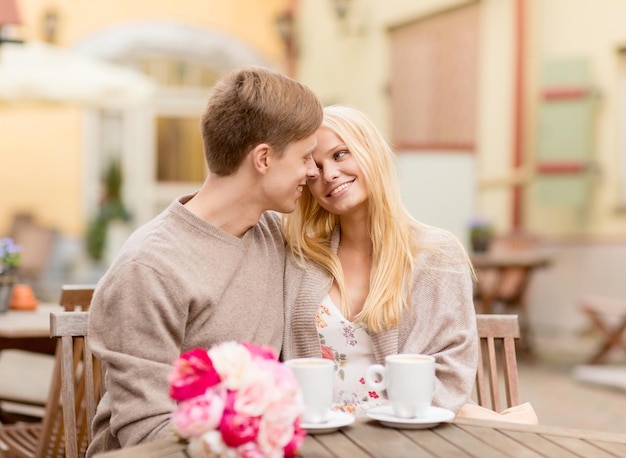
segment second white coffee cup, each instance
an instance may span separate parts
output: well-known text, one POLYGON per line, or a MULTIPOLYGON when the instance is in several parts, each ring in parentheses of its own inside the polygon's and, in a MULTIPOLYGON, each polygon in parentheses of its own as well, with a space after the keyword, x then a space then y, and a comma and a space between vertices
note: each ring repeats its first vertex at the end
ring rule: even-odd
POLYGON ((435 371, 435 358, 429 355, 413 354, 388 355, 385 359, 385 365, 375 364, 368 368, 365 379, 368 386, 375 391, 387 390, 387 397, 391 403, 394 415, 400 418, 409 418, 424 417, 431 405, 434 391, 435 371))
POLYGON ((335 368, 334 361, 328 359, 318 358, 299 358, 285 361, 285 365, 291 369, 297 380, 303 397, 304 405, 304 413, 302 419, 302 423, 322 423, 328 421, 332 412, 332 406, 334 391, 334 374, 335 368))

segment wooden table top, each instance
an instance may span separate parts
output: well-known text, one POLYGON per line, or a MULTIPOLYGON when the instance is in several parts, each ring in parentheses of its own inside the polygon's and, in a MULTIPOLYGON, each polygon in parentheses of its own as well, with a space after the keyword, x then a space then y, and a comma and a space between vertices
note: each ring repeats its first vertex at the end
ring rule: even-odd
MULTIPOLYGON (((359 420, 351 425, 333 433, 307 436, 301 452, 302 458, 315 457, 367 457, 372 458, 387 457, 391 458, 416 457, 519 457, 626 457, 626 434, 535 425, 528 425, 463 418, 449 423, 443 423, 431 429, 403 430, 385 427, 372 420, 359 420)), ((157 457, 182 458, 187 456, 184 444, 168 440, 161 440, 117 451, 100 454, 97 458, 138 458, 157 457)))
POLYGON ((36 309, 32 310, 13 310, 11 309, 4 313, 0 314, 0 338, 28 338, 49 337, 50 333, 50 312, 57 312, 65 310, 61 305, 52 303, 40 303, 36 309))
POLYGON ((514 267, 531 268, 539 268, 548 266, 551 262, 552 256, 548 251, 544 250, 494 250, 482 253, 470 253, 471 262, 475 268, 510 268, 514 267))

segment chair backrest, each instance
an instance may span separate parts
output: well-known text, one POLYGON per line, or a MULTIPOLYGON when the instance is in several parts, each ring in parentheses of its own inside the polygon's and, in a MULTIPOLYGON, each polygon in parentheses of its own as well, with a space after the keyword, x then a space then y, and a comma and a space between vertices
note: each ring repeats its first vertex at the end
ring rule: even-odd
MULTIPOLYGON (((62 407, 62 369, 64 352, 62 339, 57 344, 54 369, 43 416, 41 434, 38 442, 36 454, 37 458, 65 456, 65 451, 64 424, 62 407)), ((76 312, 77 309, 88 310, 95 285, 63 285, 61 295, 60 304, 65 307, 66 313, 82 315, 87 312, 76 312)), ((75 352, 78 359, 75 364, 77 368, 83 367, 80 361, 82 350, 82 339, 77 339, 75 352)), ((79 435, 83 435, 85 443, 90 432, 89 422, 85 425, 81 425, 81 431, 79 435)), ((51 337, 62 337, 53 334, 51 317, 51 337)), ((99 364, 96 370, 100 371, 99 364)), ((85 318, 78 318, 86 321, 85 318)))
POLYGON ((76 311, 72 312, 52 312, 50 318, 50 337, 60 338, 60 358, 61 368, 60 372, 61 400, 63 416, 62 425, 65 454, 66 458, 76 458, 84 455, 88 445, 92 440, 90 427, 95 414, 97 404, 102 395, 103 384, 101 367, 99 362, 92 354, 88 345, 88 322, 89 312, 76 311))
POLYGON ((95 287, 93 284, 64 284, 62 288, 60 303, 64 307, 66 311, 72 311, 77 310, 88 311, 93 295, 95 287))
POLYGON ((519 389, 519 382, 515 344, 515 339, 520 339, 520 329, 517 315, 477 314, 477 327, 479 339, 479 360, 476 381, 476 391, 477 403, 482 406, 498 412, 502 411, 502 402, 500 394, 500 372, 503 373, 506 408, 520 404, 519 389))

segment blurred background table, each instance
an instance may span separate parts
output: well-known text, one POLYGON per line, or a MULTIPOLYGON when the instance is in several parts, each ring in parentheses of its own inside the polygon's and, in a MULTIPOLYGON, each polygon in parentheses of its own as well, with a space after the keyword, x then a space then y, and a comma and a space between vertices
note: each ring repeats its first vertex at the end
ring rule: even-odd
POLYGON ((10 310, 0 315, 0 350, 14 348, 40 352, 43 353, 54 354, 55 346, 55 341, 49 338, 50 331, 49 322, 50 312, 59 312, 65 310, 60 304, 46 303, 40 303, 36 309, 32 310, 10 310))
POLYGON ((7 423, 18 421, 35 421, 43 415, 43 405, 46 401, 54 360, 56 339, 50 339, 50 312, 65 310, 60 304, 40 303, 35 310, 10 310, 0 315, 0 375, 0 421, 7 423))
POLYGON ((527 292, 533 275, 537 269, 548 267, 551 262, 551 256, 547 251, 539 249, 522 249, 518 250, 492 250, 481 253, 472 253, 470 257, 478 279, 474 293, 474 300, 476 313, 515 313, 519 315, 521 338, 519 344, 520 351, 528 355, 532 352, 531 337, 526 299, 527 292))

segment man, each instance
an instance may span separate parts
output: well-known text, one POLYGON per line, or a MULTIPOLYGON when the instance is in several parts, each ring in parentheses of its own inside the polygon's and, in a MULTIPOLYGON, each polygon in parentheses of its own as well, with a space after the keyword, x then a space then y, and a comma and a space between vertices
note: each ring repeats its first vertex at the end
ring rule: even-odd
POLYGON ((283 334, 283 278, 285 247, 278 215, 265 211, 292 212, 308 178, 317 176, 318 172, 311 155, 316 145, 315 133, 322 121, 322 107, 316 96, 305 86, 285 76, 267 69, 251 67, 227 74, 214 88, 201 121, 204 150, 209 174, 197 193, 177 199, 162 213, 135 232, 97 286, 90 310, 90 340, 93 351, 104 363, 106 371, 106 393, 99 405, 94 425, 94 440, 88 450, 88 456, 170 435, 169 418, 175 404, 169 399, 167 378, 173 361, 182 352, 195 347, 208 347, 225 340, 248 341, 271 346, 279 353, 283 334))

